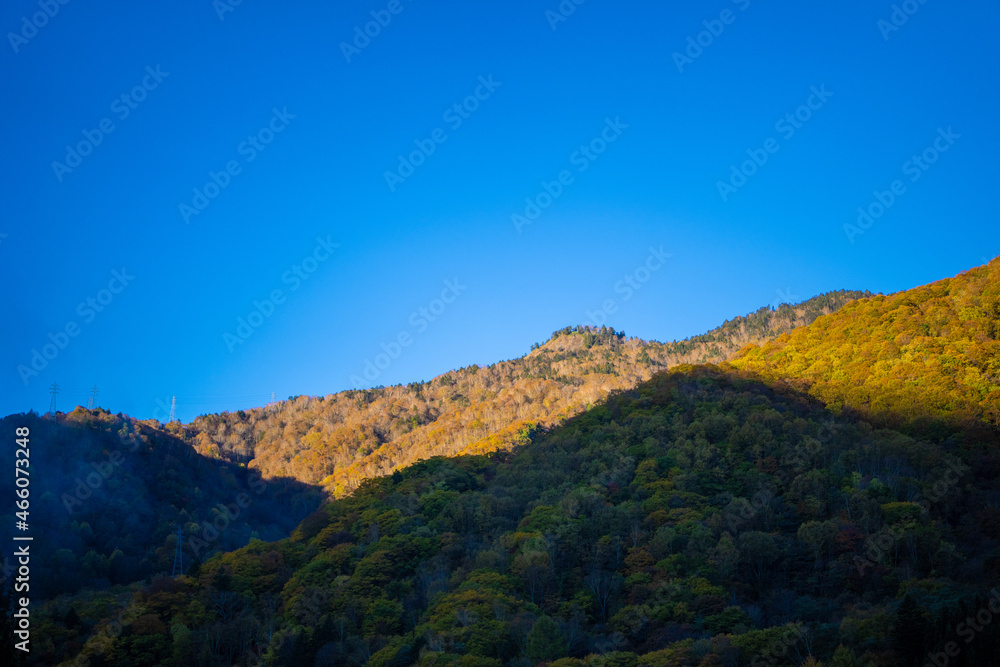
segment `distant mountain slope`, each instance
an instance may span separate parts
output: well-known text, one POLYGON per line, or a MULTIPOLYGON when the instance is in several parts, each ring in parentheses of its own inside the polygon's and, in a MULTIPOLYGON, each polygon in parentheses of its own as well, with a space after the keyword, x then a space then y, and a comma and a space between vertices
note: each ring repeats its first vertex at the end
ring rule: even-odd
POLYGON ((877 296, 852 302, 837 312, 817 319, 811 325, 794 331, 760 347, 750 347, 730 362, 734 368, 757 373, 763 378, 793 381, 832 407, 847 406, 898 421, 942 417, 952 420, 980 420, 1000 426, 1000 257, 987 264, 956 276, 889 296, 877 296))
POLYGON ((287 475, 308 483, 320 483, 337 495, 351 492, 361 481, 431 456, 486 452, 510 448, 525 441, 534 428, 549 427, 602 401, 612 391, 634 387, 657 371, 682 363, 720 362, 748 343, 767 341, 871 293, 841 291, 824 294, 794 306, 785 304, 776 310, 765 307, 746 317, 738 317, 703 335, 675 343, 645 342, 606 328, 566 327, 523 357, 482 367, 472 366, 446 373, 429 381, 367 390, 352 390, 321 397, 300 397, 266 408, 198 417, 191 426, 198 434, 195 442, 200 452, 257 468, 266 476, 287 475))

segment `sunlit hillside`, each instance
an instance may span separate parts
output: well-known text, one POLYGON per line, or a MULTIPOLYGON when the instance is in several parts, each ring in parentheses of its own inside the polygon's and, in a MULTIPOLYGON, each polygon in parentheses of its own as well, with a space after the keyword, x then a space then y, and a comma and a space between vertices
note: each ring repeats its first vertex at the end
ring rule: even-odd
POLYGON ((301 396, 266 408, 201 416, 188 427, 189 436, 199 452, 258 469, 266 476, 291 476, 304 482, 320 484, 338 496, 351 491, 364 479, 389 473, 399 467, 430 456, 488 452, 523 444, 535 428, 548 428, 601 402, 612 391, 630 388, 651 377, 653 373, 678 364, 722 361, 748 343, 770 340, 869 293, 841 291, 821 295, 795 306, 765 307, 745 317, 736 318, 703 335, 679 342, 663 343, 639 340, 609 329, 565 328, 523 357, 482 367, 471 366, 445 373, 429 381, 365 390, 346 391, 321 397, 301 396))

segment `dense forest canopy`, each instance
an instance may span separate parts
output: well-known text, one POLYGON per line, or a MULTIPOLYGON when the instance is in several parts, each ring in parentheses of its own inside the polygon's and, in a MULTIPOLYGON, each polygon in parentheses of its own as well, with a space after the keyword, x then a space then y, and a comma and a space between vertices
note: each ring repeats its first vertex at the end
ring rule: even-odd
MULTIPOLYGON (((241 550, 216 556, 188 576, 158 580, 106 610, 124 619, 117 633, 100 626, 81 651, 92 664, 189 664, 442 665, 532 664, 554 659, 557 665, 716 665, 805 663, 809 656, 841 665, 902 665, 955 639, 955 624, 984 603, 985 584, 998 583, 996 551, 1000 534, 997 434, 972 440, 956 429, 937 439, 916 438, 831 411, 806 394, 712 367, 683 367, 661 374, 542 434, 514 452, 432 459, 362 484, 353 495, 332 502, 304 521, 290 538, 274 543, 255 541, 241 550)), ((979 633, 956 664, 981 665, 1000 650, 996 625, 979 633)))

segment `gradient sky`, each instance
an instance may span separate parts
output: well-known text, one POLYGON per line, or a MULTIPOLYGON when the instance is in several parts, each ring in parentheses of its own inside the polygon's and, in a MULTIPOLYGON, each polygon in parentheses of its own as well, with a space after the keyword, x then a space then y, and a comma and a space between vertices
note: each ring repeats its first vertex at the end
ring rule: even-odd
POLYGON ((997 223, 999 10, 995 2, 929 0, 891 32, 892 2, 812 3, 750 0, 671 3, 589 0, 557 23, 558 0, 477 3, 400 0, 388 24, 347 62, 342 45, 390 2, 270 3, 67 2, 37 30, 25 27, 40 3, 14 0, 0 9, 4 144, 0 262, 4 290, 0 413, 48 409, 50 383, 60 383, 59 409, 86 403, 89 387, 99 385, 98 405, 140 417, 167 417, 162 407, 176 394, 179 418, 264 404, 271 395, 325 394, 354 387, 366 364, 402 332, 411 342, 368 386, 428 379, 449 369, 518 357, 565 325, 582 323, 609 298, 617 308, 607 323, 634 336, 665 341, 694 335, 764 305, 842 288, 892 292, 950 276, 1000 254, 997 223), (898 178, 905 190, 877 221, 850 242, 844 228, 898 178), (517 229, 511 218, 565 169, 572 180, 532 223, 517 229), (384 175, 438 129, 445 140, 393 191, 384 175), (778 148, 725 202, 716 184, 765 144, 778 148), (239 173, 189 222, 179 209, 230 162, 239 173), (243 343, 227 345, 225 337, 276 289, 285 297, 243 343), (79 328, 44 368, 24 382, 18 370, 70 323, 79 328), (914 183, 905 163, 934 144, 939 128, 960 135, 914 183), (103 123, 114 127, 70 173, 52 165, 103 123), (792 135, 775 125, 824 86, 831 94, 792 135), (317 249, 317 237, 340 245, 297 288, 290 272, 317 249), (639 270, 659 247, 672 256, 630 295, 618 281, 639 270), (576 151, 602 135, 608 118, 628 126, 592 161, 576 151), (476 92, 481 78, 499 83, 461 122, 446 111, 476 92), (243 142, 271 124, 275 109, 294 115, 260 152, 243 142), (675 56, 708 29, 700 52, 679 71, 675 56), (116 294, 101 292, 121 269, 135 277, 116 294), (450 304, 433 303, 455 279, 463 289, 450 304), (87 298, 112 297, 102 312, 88 313, 87 298), (420 307, 441 313, 423 327, 420 307))

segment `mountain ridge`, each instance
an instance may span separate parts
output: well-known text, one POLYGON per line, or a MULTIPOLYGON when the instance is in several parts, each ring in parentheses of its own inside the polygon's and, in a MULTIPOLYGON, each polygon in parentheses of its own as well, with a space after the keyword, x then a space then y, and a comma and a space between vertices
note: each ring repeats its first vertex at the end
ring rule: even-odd
POLYGON ((198 417, 190 424, 197 451, 259 469, 264 475, 290 475, 304 482, 321 485, 336 496, 348 493, 363 479, 384 474, 426 456, 486 452, 518 446, 534 428, 551 426, 598 403, 612 391, 633 387, 659 370, 678 364, 722 361, 750 342, 770 339, 871 293, 844 290, 825 293, 795 305, 783 304, 776 310, 766 306, 749 315, 734 318, 702 335, 668 343, 635 339, 606 327, 565 327, 521 357, 484 366, 473 365, 444 373, 428 381, 340 392, 322 397, 299 397, 267 407, 198 417))

